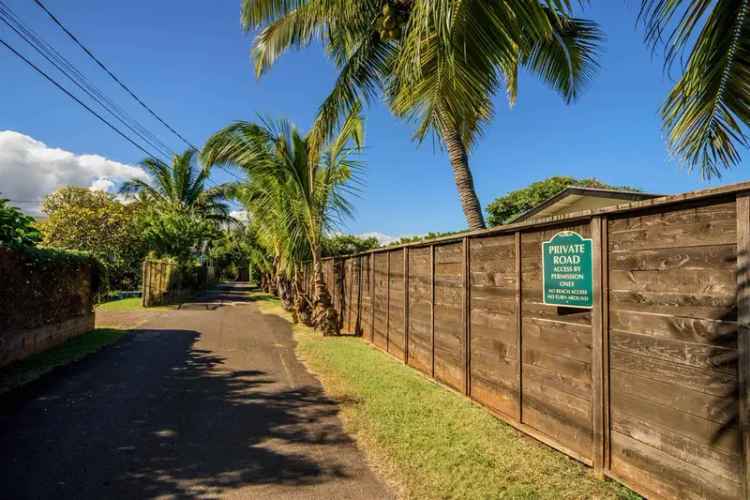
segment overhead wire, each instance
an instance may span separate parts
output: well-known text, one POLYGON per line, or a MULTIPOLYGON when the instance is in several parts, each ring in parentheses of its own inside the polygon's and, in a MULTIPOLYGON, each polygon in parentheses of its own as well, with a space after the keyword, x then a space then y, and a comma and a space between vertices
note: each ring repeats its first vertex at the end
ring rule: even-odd
POLYGON ((0 20, 4 23, 23 40, 67 78, 71 82, 130 131, 155 150, 160 152, 165 159, 177 153, 162 142, 152 133, 136 120, 133 119, 111 100, 92 84, 88 80, 71 62, 24 24, 7 6, 4 2, 0 0, 0 20))
POLYGON ((153 153, 148 151, 141 145, 127 135, 105 118, 85 103, 30 60, 22 54, 1 37, 0 44, 4 46, 20 59, 32 68, 39 74, 98 119, 112 130, 149 157, 157 157, 153 153))
MULTIPOLYGON (((81 72, 52 46, 23 24, 4 2, 0 0, 0 14, 5 13, 3 20, 7 25, 90 97, 114 116, 130 130, 152 147, 164 154, 166 149, 172 154, 177 154, 162 142, 144 126, 131 118, 117 105, 89 82, 81 72), (16 23, 16 28, 9 22, 8 18, 16 23), (69 73, 60 67, 67 67, 69 73), (126 124, 129 119, 133 124, 126 124), (137 132, 134 128, 138 128, 141 132, 137 132)), ((44 11, 57 26, 61 29, 103 70, 136 101, 163 125, 193 150, 199 149, 171 126, 140 98, 85 45, 39 0, 33 0, 44 11)), ((2 44, 23 60, 44 77, 128 141, 150 157, 158 158, 114 126, 75 96, 7 43, 3 40, 2 44)), ((246 180, 222 165, 216 166, 235 179, 241 181, 246 180)), ((207 183, 217 184, 208 178, 207 183)))
MULTIPOLYGON (((149 113, 170 131, 192 149, 199 150, 199 148, 193 144, 162 118, 149 106, 132 90, 106 65, 95 55, 91 49, 82 42, 72 31, 68 29, 56 15, 49 10, 41 0, 34 0, 35 4, 46 13, 49 18, 78 46, 103 70, 125 91, 149 113)), ((245 179, 237 175, 226 167, 221 165, 216 166, 230 176, 240 181, 244 181, 245 179)))

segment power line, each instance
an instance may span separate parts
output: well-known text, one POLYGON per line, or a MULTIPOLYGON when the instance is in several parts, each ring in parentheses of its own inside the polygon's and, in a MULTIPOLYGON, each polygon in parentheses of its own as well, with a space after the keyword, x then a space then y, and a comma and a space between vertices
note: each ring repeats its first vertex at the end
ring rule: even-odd
POLYGON ((51 83, 65 94, 76 102, 127 141, 149 157, 155 157, 155 155, 136 142, 111 123, 69 91, 31 61, 19 52, 8 43, 4 39, 0 38, 0 43, 51 83))
MULTIPOLYGON (((142 100, 109 69, 101 60, 96 57, 90 49, 79 40, 77 36, 70 31, 44 4, 41 0, 33 0, 50 18, 57 26, 61 29, 102 69, 122 88, 135 100, 154 117, 181 140, 192 149, 198 150, 200 149, 186 139, 165 121, 142 100)), ((218 165, 216 166, 236 180, 245 181, 242 177, 238 176, 224 166, 218 165)))
POLYGON ((88 55, 116 82, 134 99, 155 118, 180 139, 191 148, 198 150, 198 148, 180 134, 165 121, 148 106, 105 65, 71 32, 67 29, 57 17, 49 11, 45 5, 39 0, 33 0, 52 20, 56 24, 88 55))
POLYGON ((77 68, 50 46, 22 24, 17 18, 9 20, 5 4, 0 0, 0 19, 23 40, 57 69, 82 91, 129 130, 154 149, 159 151, 167 158, 175 152, 162 143, 141 125, 129 117, 115 104, 92 85, 88 81, 77 68), (144 132, 137 130, 128 122, 132 122, 144 132), (61 65, 68 66, 67 70, 61 65), (144 133, 152 138, 146 137, 144 133), (70 73, 75 73, 75 76, 70 73))

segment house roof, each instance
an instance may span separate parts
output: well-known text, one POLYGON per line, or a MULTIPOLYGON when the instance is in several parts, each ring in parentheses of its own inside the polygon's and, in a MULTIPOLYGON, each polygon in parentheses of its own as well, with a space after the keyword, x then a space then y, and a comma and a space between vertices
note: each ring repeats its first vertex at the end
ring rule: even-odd
POLYGON ((519 215, 508 222, 521 222, 536 218, 558 215, 583 210, 600 208, 617 205, 627 202, 645 200, 655 198, 663 195, 622 190, 571 186, 558 193, 519 215))

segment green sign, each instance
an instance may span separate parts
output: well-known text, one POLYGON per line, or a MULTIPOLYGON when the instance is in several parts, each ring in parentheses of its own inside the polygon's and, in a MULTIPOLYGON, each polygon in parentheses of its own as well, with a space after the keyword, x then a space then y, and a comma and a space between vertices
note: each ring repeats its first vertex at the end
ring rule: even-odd
POLYGON ((589 308, 593 307, 592 258, 592 240, 583 238, 578 233, 570 231, 564 231, 556 234, 551 240, 542 243, 543 283, 543 300, 545 304, 583 308, 589 308))

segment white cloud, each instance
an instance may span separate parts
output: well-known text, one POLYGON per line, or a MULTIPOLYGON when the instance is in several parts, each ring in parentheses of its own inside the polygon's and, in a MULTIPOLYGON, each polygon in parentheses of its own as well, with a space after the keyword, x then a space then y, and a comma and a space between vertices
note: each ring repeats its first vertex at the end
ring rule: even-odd
POLYGON ((368 232, 366 233, 362 233, 356 236, 362 238, 366 238, 375 237, 379 241, 380 245, 387 245, 399 240, 400 237, 390 235, 379 232, 368 232))
POLYGON ((16 205, 28 212, 39 213, 39 199, 63 186, 70 185, 88 187, 93 190, 111 191, 118 183, 131 178, 138 178, 148 180, 147 174, 139 167, 116 162, 98 155, 88 154, 79 155, 59 148, 52 148, 31 137, 14 131, 0 131, 0 197, 23 201, 16 205))
POLYGON ((249 222, 249 213, 245 210, 232 210, 234 211, 230 211, 230 216, 234 218, 243 223, 245 223, 249 222))
POLYGON ((106 177, 101 177, 92 182, 91 187, 90 185, 89 190, 94 191, 103 191, 108 192, 112 190, 115 186, 115 182, 106 177))

